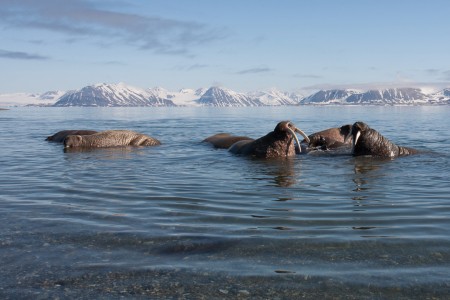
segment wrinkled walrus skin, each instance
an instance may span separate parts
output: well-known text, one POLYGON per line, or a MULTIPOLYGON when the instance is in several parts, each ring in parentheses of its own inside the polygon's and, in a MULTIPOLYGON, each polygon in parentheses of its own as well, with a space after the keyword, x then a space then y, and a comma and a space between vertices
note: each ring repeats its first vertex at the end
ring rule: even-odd
POLYGON ((368 155, 377 157, 390 158, 401 156, 409 155, 418 153, 418 151, 414 149, 400 146, 398 146, 390 141, 375 130, 370 128, 368 125, 363 122, 357 122, 353 124, 349 137, 352 136, 353 140, 352 145, 352 152, 353 156, 359 156, 368 155))
MULTIPOLYGON (((296 131, 299 132, 295 125, 289 121, 283 121, 278 123, 274 130, 261 138, 254 140, 242 140, 233 144, 228 150, 232 153, 242 155, 249 155, 261 158, 291 157, 296 155, 294 139, 292 132, 296 131)), ((308 138, 303 134, 305 138, 308 138)))
POLYGON ((64 146, 67 148, 75 147, 94 148, 98 148, 126 146, 153 146, 162 144, 158 140, 147 135, 128 130, 110 130, 104 131, 94 134, 81 136, 82 135, 69 135, 64 141, 64 146))
MULTIPOLYGON (((345 125, 338 128, 331 128, 318 132, 312 134, 308 136, 310 140, 308 147, 313 148, 318 148, 322 150, 328 150, 346 146, 350 146, 352 141, 351 138, 344 140, 349 135, 352 125, 345 125)), ((301 143, 305 143, 304 139, 301 143)))
POLYGON ((227 133, 218 133, 203 140, 202 142, 206 142, 212 144, 215 148, 222 149, 228 149, 230 146, 239 141, 246 140, 250 140, 250 141, 254 140, 254 139, 244 136, 234 136, 227 133))
POLYGON ((62 130, 64 131, 60 131, 51 136, 47 136, 46 141, 48 141, 60 143, 64 142, 65 138, 70 135, 90 135, 96 133, 97 133, 97 131, 89 130, 62 130))

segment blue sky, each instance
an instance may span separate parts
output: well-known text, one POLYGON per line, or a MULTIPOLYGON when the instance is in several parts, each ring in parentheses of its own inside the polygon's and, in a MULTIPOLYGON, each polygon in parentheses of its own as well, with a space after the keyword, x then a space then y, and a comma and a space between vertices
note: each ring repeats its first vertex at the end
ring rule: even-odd
POLYGON ((286 91, 309 91, 327 88, 362 88, 403 86, 425 86, 450 87, 450 26, 449 22, 450 0, 413 1, 393 0, 295 0, 228 0, 224 1, 202 0, 69 0, 0 0, 0 93, 19 92, 44 92, 50 90, 69 90, 100 82, 113 83, 123 82, 143 88, 159 86, 172 90, 218 85, 242 92, 275 88, 286 91))

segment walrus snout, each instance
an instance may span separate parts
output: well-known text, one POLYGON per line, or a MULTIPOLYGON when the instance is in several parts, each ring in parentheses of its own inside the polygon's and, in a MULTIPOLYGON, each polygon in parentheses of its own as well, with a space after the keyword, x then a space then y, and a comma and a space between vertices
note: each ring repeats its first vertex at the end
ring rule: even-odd
POLYGON ((65 138, 63 143, 65 148, 76 147, 82 139, 83 138, 79 135, 70 135, 65 138))
POLYGON ((368 125, 363 122, 359 121, 357 122, 356 122, 351 126, 350 130, 347 130, 348 133, 347 134, 345 137, 344 141, 346 144, 351 137, 352 139, 352 152, 353 152, 361 135, 361 133, 367 129, 368 127, 368 125))

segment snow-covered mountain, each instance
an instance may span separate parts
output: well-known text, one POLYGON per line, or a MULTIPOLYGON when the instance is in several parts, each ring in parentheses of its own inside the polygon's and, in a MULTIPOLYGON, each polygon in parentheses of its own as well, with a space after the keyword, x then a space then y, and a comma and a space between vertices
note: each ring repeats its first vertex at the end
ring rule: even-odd
POLYGON ((352 90, 336 89, 331 90, 321 90, 311 95, 306 97, 300 101, 300 104, 343 104, 347 98, 359 92, 358 91, 352 90))
POLYGON ((230 107, 236 107, 259 106, 264 106, 264 104, 258 99, 253 98, 247 95, 242 93, 238 93, 228 89, 217 87, 210 87, 196 102, 202 106, 230 107))
POLYGON ((449 97, 450 99, 450 88, 448 88, 443 90, 442 89, 442 93, 445 97, 449 97))
POLYGON ((450 88, 446 88, 438 92, 431 94, 431 100, 428 101, 431 103, 445 104, 450 104, 450 88))
POLYGON ((429 89, 407 88, 394 88, 363 91, 351 89, 344 89, 322 90, 305 97, 298 94, 284 92, 274 89, 245 93, 240 93, 221 87, 217 87, 194 89, 183 89, 173 92, 160 87, 145 89, 131 86, 123 83, 115 84, 107 84, 103 83, 84 87, 78 90, 66 92, 56 91, 47 92, 42 94, 19 93, 13 94, 0 94, 0 106, 6 107, 11 106, 24 106, 28 105, 39 106, 143 106, 207 106, 226 107, 300 105, 419 105, 423 104, 432 105, 439 105, 450 104, 450 87, 436 92, 429 89))
POLYGON ((422 90, 415 88, 390 88, 392 89, 374 90, 370 90, 366 92, 354 94, 347 98, 345 102, 352 104, 408 104, 421 103, 426 102, 427 96, 420 91, 422 90))
POLYGON ((170 100, 156 96, 148 91, 121 83, 117 84, 103 84, 90 85, 76 91, 71 91, 62 96, 53 106, 106 106, 110 107, 119 106, 175 106, 175 104, 170 100))
POLYGON ((205 93, 207 89, 201 88, 195 90, 193 89, 182 89, 177 92, 171 92, 163 88, 159 87, 148 89, 149 93, 154 96, 159 98, 166 99, 173 101, 177 106, 201 106, 195 101, 201 98, 201 96, 205 93))
POLYGON ((301 100, 300 104, 316 104, 325 105, 330 104, 353 105, 403 105, 426 104, 446 104, 450 98, 450 89, 446 89, 437 94, 425 94, 420 88, 392 88, 388 89, 384 89, 364 91, 350 90, 343 90, 339 89, 333 90, 322 90, 311 95, 301 100))
POLYGON ((50 106, 54 104, 65 92, 61 91, 50 91, 42 94, 30 93, 18 93, 0 94, 0 106, 8 107, 13 106, 50 106))
POLYGON ((267 91, 258 91, 249 93, 248 96, 254 99, 258 100, 264 105, 269 106, 292 105, 297 105, 302 98, 302 97, 295 94, 280 91, 274 88, 267 91))

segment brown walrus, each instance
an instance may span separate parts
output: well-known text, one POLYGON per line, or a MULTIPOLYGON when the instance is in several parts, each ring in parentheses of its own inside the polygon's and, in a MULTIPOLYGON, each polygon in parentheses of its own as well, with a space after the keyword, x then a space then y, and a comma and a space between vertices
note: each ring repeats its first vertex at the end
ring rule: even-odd
POLYGON ((227 133, 218 133, 203 140, 202 142, 205 142, 210 143, 216 148, 223 149, 227 149, 232 145, 237 142, 243 140, 255 140, 251 138, 244 136, 234 136, 227 133))
POLYGON ((70 135, 90 135, 96 133, 97 133, 97 131, 89 130, 64 130, 60 131, 51 136, 47 136, 46 141, 56 142, 60 143, 64 142, 65 138, 70 135))
POLYGON ((369 155, 379 157, 384 157, 389 158, 408 155, 414 154, 418 153, 418 150, 406 147, 398 146, 390 141, 375 130, 370 128, 366 123, 362 122, 357 122, 353 124, 351 131, 348 135, 348 138, 353 137, 352 146, 352 154, 355 156, 369 155))
MULTIPOLYGON (((308 147, 311 148, 319 148, 322 150, 336 149, 337 148, 349 145, 351 145, 352 139, 350 138, 346 140, 345 139, 349 134, 353 125, 347 124, 349 125, 344 125, 338 128, 331 128, 318 132, 312 134, 308 136, 310 140, 308 147)), ((300 143, 305 143, 306 141, 304 140, 300 143)))
POLYGON ((295 133, 296 132, 300 133, 309 144, 309 139, 304 132, 299 129, 290 121, 283 121, 278 123, 274 130, 266 135, 256 140, 242 140, 235 143, 229 148, 229 151, 235 154, 246 155, 250 155, 261 158, 287 157, 296 155, 296 149, 293 140, 295 139, 298 146, 300 146, 298 139, 295 133))
POLYGON ((64 141, 64 145, 66 148, 73 147, 83 147, 87 148, 104 147, 131 146, 153 146, 162 144, 158 140, 147 135, 128 130, 109 130, 100 132, 90 135, 68 135, 64 141))

